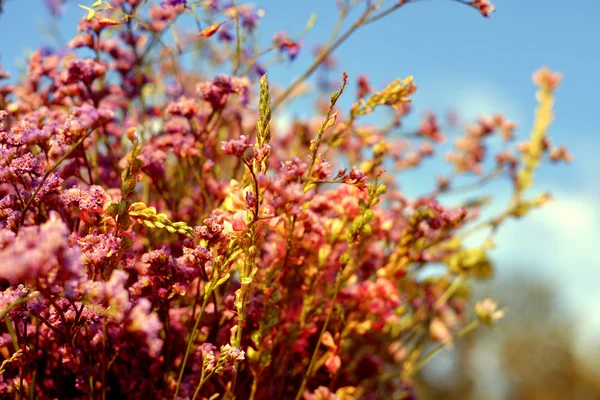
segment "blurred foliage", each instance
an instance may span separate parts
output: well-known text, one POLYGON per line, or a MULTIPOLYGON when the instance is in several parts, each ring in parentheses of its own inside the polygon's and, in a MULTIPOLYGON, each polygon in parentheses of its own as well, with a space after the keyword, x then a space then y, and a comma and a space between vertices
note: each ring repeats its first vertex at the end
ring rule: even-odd
POLYGON ((517 274, 509 280, 492 282, 485 292, 486 296, 490 295, 509 308, 506 317, 492 332, 480 330, 462 339, 454 348, 440 356, 439 363, 433 363, 425 369, 415 384, 419 399, 476 400, 517 399, 538 400, 561 400, 570 399, 585 400, 600 399, 600 334, 595 342, 585 343, 585 352, 577 351, 577 325, 573 315, 567 314, 559 296, 560 288, 517 274))

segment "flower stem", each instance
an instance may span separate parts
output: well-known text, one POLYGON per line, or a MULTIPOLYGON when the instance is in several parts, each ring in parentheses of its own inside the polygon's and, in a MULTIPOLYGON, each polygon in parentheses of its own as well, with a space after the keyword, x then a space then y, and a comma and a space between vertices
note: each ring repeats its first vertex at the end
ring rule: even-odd
POLYGON ((20 223, 17 229, 17 233, 25 221, 27 211, 29 207, 41 189, 43 185, 46 180, 54 170, 56 170, 61 163, 74 152, 93 131, 93 129, 91 129, 85 134, 75 143, 70 147, 67 151, 45 174, 37 187, 33 193, 30 197, 23 210, 20 223))
MULTIPOLYGON (((437 346, 414 365, 407 374, 406 378, 410 378, 420 371, 429 361, 443 349, 447 346, 444 344, 440 344, 437 346)), ((477 319, 475 319, 459 331, 456 336, 458 338, 462 337, 469 333, 475 329, 480 325, 480 321, 477 319)))
POLYGON ((205 292, 204 299, 200 311, 197 317, 193 328, 189 338, 185 354, 182 363, 174 395, 173 399, 176 400, 178 395, 185 368, 191 349, 193 343, 194 337, 196 333, 205 308, 210 297, 210 292, 205 292))
MULTIPOLYGON (((378 7, 372 6, 368 7, 357 21, 352 24, 340 37, 320 52, 315 59, 309 68, 300 76, 279 96, 275 99, 271 108, 273 110, 282 104, 302 83, 314 73, 324 60, 328 57, 349 37, 359 28, 386 16, 412 0, 402 1, 377 14, 371 16, 372 14, 378 7)), ((336 25, 336 31, 338 28, 336 25)))
POLYGON ((205 367, 203 366, 202 368, 200 380, 198 385, 196 389, 192 398, 192 400, 196 400, 197 397, 200 392, 200 390, 203 385, 210 375, 209 376, 205 378, 205 367))
POLYGON ((296 395, 295 400, 300 400, 302 397, 307 384, 308 380, 312 374, 317 358, 320 346, 323 336, 327 329, 329 323, 331 319, 339 291, 341 287, 342 283, 342 276, 343 268, 338 274, 336 280, 336 284, 333 295, 332 299, 332 303, 327 315, 326 319, 321 330, 314 350, 309 364, 304 376, 300 387, 296 395))

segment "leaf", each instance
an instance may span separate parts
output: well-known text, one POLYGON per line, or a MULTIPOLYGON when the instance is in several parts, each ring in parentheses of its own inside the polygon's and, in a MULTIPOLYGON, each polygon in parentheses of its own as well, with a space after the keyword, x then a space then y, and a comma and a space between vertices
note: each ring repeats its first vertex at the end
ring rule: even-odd
POLYGON ((308 21, 305 27, 305 32, 307 32, 311 30, 314 26, 317 20, 317 14, 313 12, 310 16, 308 21))
POLYGON ((88 11, 87 17, 86 18, 88 21, 95 17, 95 15, 96 11, 91 8, 81 5, 77 5, 81 8, 87 11, 88 11))
POLYGON ((98 7, 102 4, 102 0, 97 0, 97 1, 93 3, 92 7, 94 8, 98 7))
POLYGON ((222 277, 216 282, 215 286, 219 286, 224 283, 229 279, 230 275, 230 273, 228 273, 222 277))
POLYGON ((337 119, 337 112, 334 112, 331 117, 327 122, 325 125, 324 130, 326 130, 332 127, 335 123, 337 119))

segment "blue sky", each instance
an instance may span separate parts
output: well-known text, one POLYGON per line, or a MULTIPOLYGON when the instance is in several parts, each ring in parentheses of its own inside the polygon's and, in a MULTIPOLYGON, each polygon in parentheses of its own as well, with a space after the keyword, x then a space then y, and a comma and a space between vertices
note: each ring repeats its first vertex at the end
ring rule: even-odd
MULTIPOLYGON (((555 143, 568 145, 575 157, 575 163, 568 166, 545 166, 539 171, 536 190, 551 189, 557 201, 526 220, 508 224, 497 239, 501 246, 494 255, 500 267, 500 276, 507 276, 516 269, 528 269, 542 274, 559 285, 566 307, 589 315, 600 303, 596 282, 600 282, 600 257, 596 246, 600 238, 600 155, 600 130, 596 116, 600 107, 600 53, 598 49, 600 0, 561 1, 557 0, 496 0, 497 12, 488 20, 472 9, 448 0, 431 0, 409 5, 392 15, 355 33, 336 53, 340 65, 352 78, 366 72, 377 89, 396 78, 413 74, 419 89, 413 100, 417 115, 429 109, 441 111, 450 108, 458 109, 466 118, 501 111, 509 118, 519 122, 521 138, 526 136, 532 124, 535 88, 531 82, 531 74, 543 65, 565 74, 557 94, 556 115, 550 134, 555 143)), ((313 11, 317 14, 317 25, 304 39, 305 47, 296 62, 269 70, 270 79, 284 86, 303 71, 312 59, 311 50, 315 44, 327 37, 336 19, 335 0, 259 0, 254 3, 266 11, 261 26, 262 39, 266 41, 277 31, 301 32, 313 11)), ((52 39, 40 29, 48 22, 42 0, 5 0, 4 13, 0 18, 0 58, 5 70, 15 73, 18 59, 23 59, 26 50, 53 43, 52 39)), ((76 30, 76 20, 83 14, 75 2, 70 2, 60 22, 62 32, 68 37, 76 30)), ((600 328, 599 318, 581 329, 584 336, 600 328)), ((311 110, 305 104, 298 104, 292 113, 304 115, 311 110)), ((412 187, 419 183, 409 179, 405 186, 412 187)), ((79 0, 86 5, 92 0, 79 0)))

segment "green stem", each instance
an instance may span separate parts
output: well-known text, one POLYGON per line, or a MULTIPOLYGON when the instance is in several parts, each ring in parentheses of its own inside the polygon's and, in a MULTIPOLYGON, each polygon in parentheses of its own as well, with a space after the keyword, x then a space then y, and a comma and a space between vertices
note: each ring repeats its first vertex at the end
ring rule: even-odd
POLYGON ((464 275, 458 275, 454 280, 441 296, 438 299, 435 304, 434 309, 436 310, 446 303, 449 298, 451 297, 464 281, 464 275))
POLYGON ((196 399, 200 392, 200 390, 207 379, 208 380, 212 375, 212 373, 205 377, 205 368, 203 365, 202 369, 200 381, 196 389, 192 398, 192 400, 196 400, 196 399))
POLYGON ((317 358, 320 346, 323 336, 327 329, 329 323, 331 319, 337 298, 340 289, 342 284, 342 276, 343 268, 338 274, 335 287, 331 306, 328 312, 326 319, 320 332, 319 337, 314 350, 309 364, 304 376, 300 387, 294 400, 300 400, 302 397, 307 384, 308 380, 312 374, 317 358))
POLYGON ((8 332, 11 338, 11 341, 13 345, 15 352, 19 351, 19 346, 18 341, 15 330, 14 329, 12 325, 12 322, 8 319, 6 319, 5 322, 8 332))
MULTIPOLYGON (((420 360, 414 366, 407 374, 407 379, 413 376, 417 373, 436 355, 443 349, 447 346, 442 343, 437 346, 420 360)), ((458 338, 462 337, 469 333, 475 329, 480 325, 480 321, 476 319, 471 322, 459 331, 456 336, 458 338)))
POLYGON ((256 375, 254 375, 252 384, 251 389, 250 397, 249 400, 253 400, 255 399, 258 383, 258 376, 256 375))
POLYGON ((288 87, 280 96, 275 99, 271 108, 273 110, 279 106, 308 78, 314 73, 324 60, 328 57, 350 36, 359 28, 375 21, 391 13, 407 3, 415 0, 409 0, 407 1, 401 1, 395 5, 369 18, 371 15, 378 7, 372 6, 367 9, 356 22, 355 22, 336 40, 319 53, 309 68, 288 87))
POLYGON ((26 297, 21 297, 9 305, 1 312, 0 313, 0 320, 4 319, 7 314, 15 307, 21 304, 38 297, 40 293, 35 293, 26 297))
POLYGON ((178 394, 183 376, 188 358, 191 351, 192 346, 195 334, 196 334, 201 319, 203 315, 203 312, 208 302, 210 295, 210 291, 205 293, 203 302, 199 313, 197 317, 189 339, 183 361, 181 367, 173 399, 177 400, 178 394))
POLYGON ((236 0, 232 1, 235 11, 235 16, 234 18, 236 30, 236 55, 234 61, 235 62, 233 74, 234 76, 237 75, 242 64, 242 36, 240 27, 239 16, 239 9, 238 11, 236 0))

